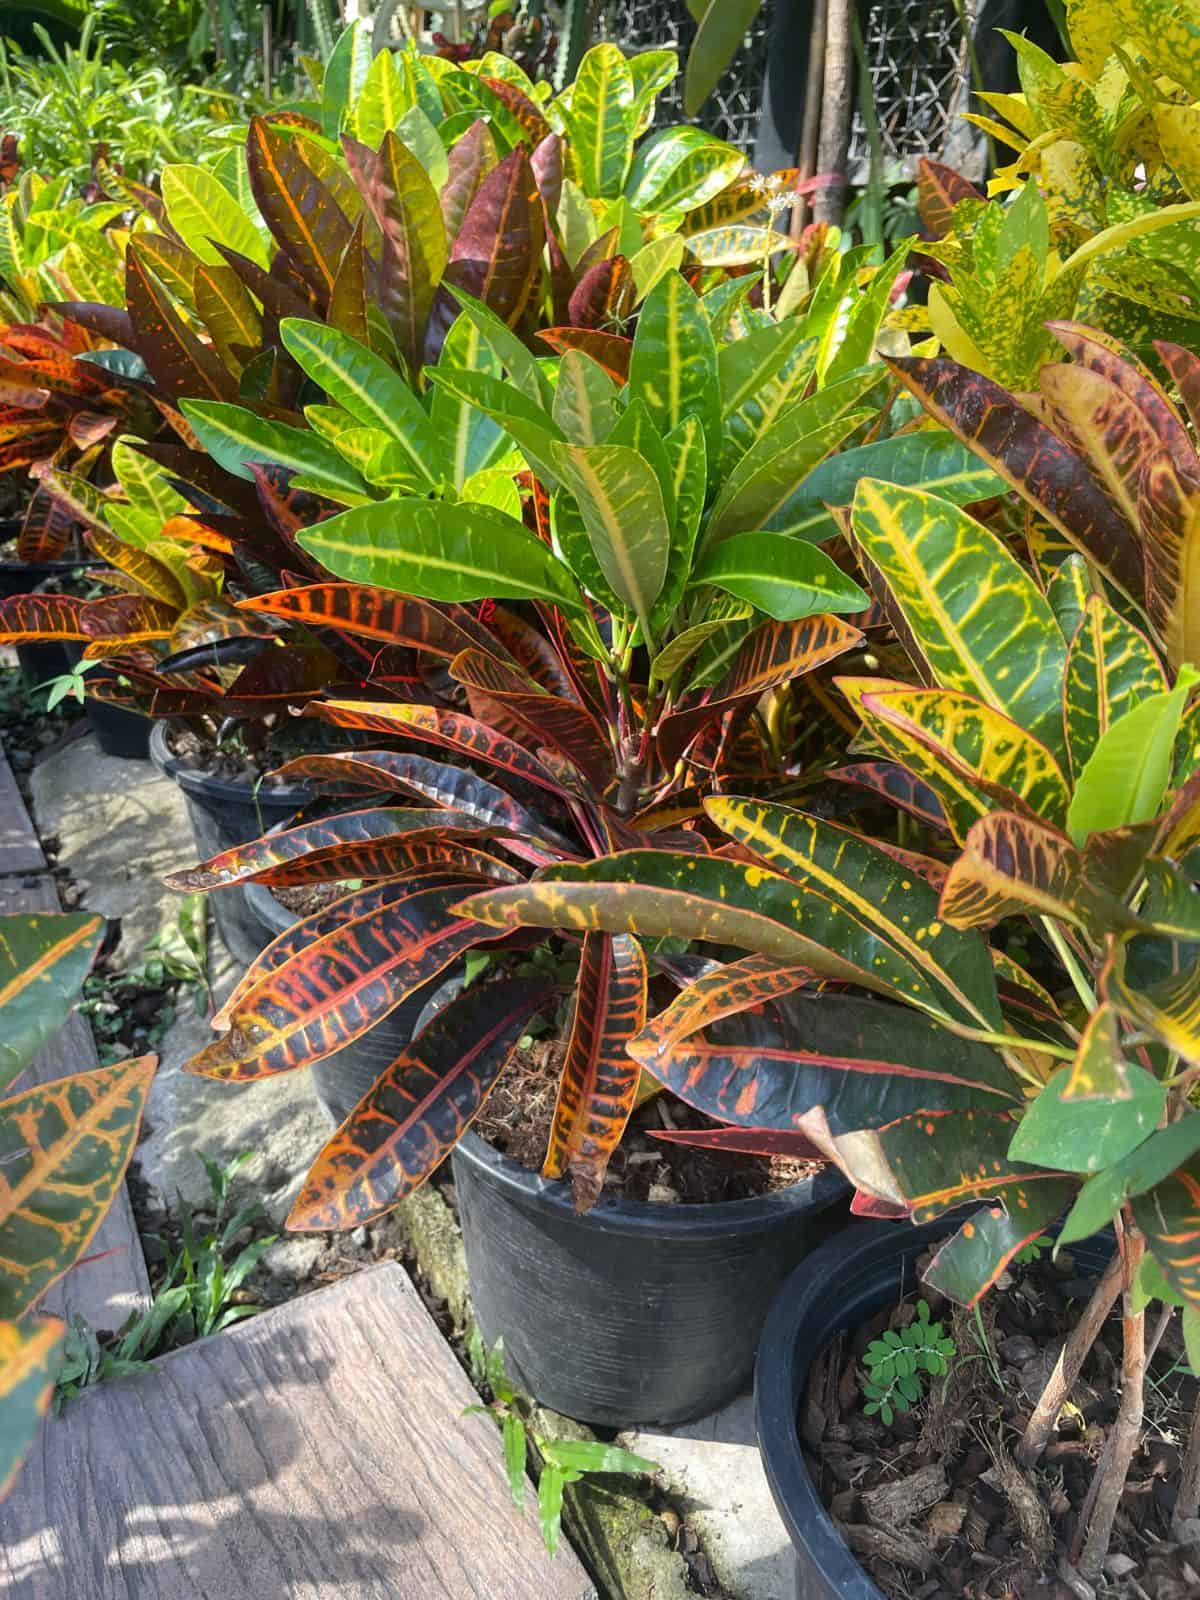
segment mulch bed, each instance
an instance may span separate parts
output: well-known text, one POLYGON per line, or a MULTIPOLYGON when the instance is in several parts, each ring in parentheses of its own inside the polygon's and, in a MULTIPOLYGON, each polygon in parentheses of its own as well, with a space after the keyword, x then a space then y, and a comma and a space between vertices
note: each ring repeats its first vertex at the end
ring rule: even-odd
MULTIPOLYGON (((889 1600, 1078 1600, 1081 1592, 1058 1576, 1058 1561, 1071 1551, 1083 1503, 1119 1400, 1121 1323, 1116 1314, 1106 1323, 1038 1469, 1024 1475, 1011 1455, 1071 1327, 1095 1285, 1078 1273, 1064 1250, 1055 1264, 1046 1256, 1005 1276, 980 1308, 986 1352, 976 1316, 926 1288, 880 1313, 851 1337, 838 1337, 814 1362, 799 1428, 815 1483, 856 1557, 889 1600), (912 1322, 922 1298, 958 1347, 947 1377, 932 1380, 927 1398, 886 1426, 878 1415, 864 1415, 861 1360, 869 1342, 912 1322)), ((1146 1430, 1121 1503, 1101 1595, 1111 1600, 1193 1600, 1200 1594, 1200 1548, 1172 1545, 1170 1532, 1180 1455, 1198 1385, 1189 1375, 1177 1325, 1172 1323, 1163 1338, 1146 1387, 1146 1430)))

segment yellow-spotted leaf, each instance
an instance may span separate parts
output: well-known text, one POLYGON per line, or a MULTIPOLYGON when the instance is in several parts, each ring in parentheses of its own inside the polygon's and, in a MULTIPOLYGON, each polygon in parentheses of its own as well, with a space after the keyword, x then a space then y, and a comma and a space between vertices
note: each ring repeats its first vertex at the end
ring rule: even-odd
POLYGON ((1065 777, 1049 750, 1011 720, 984 703, 965 694, 938 689, 875 688, 871 680, 839 680, 874 740, 891 756, 932 788, 943 804, 953 832, 961 844, 975 819, 995 809, 1015 810, 1062 828, 1066 822, 1070 795, 1065 777))
POLYGON ((957 505, 917 490, 867 478, 859 483, 852 514, 855 540, 888 588, 902 619, 901 639, 938 685, 973 695, 1013 720, 1058 755, 1063 749, 1061 690, 1067 647, 1049 604, 1023 566, 1010 555, 1000 540, 957 505))
POLYGON ((0 1321, 0 1500, 7 1492, 49 1406, 61 1359, 66 1326, 58 1319, 0 1321))
POLYGON ((615 44, 606 42, 589 49, 582 59, 566 106, 561 98, 555 108, 564 118, 582 189, 590 199, 613 198, 620 193, 630 166, 636 121, 634 81, 624 55, 615 44))
POLYGON ((1092 755, 1100 739, 1114 722, 1149 696, 1165 692, 1168 686, 1161 664, 1145 636, 1124 619, 1098 595, 1091 594, 1085 603, 1083 614, 1068 651, 1064 689, 1064 721, 1072 768, 1078 776, 1092 755))
POLYGON ((0 1317, 19 1317, 82 1255, 104 1217, 122 1181, 137 1138, 146 1096, 157 1062, 156 1056, 144 1056, 34 1087, 0 1102, 0 1254, 5 1266, 0 1278, 0 1317))
POLYGON ((941 919, 936 890, 866 838, 845 828, 788 807, 754 800, 714 797, 705 802, 708 815, 721 830, 776 870, 789 874, 876 929, 900 955, 922 973, 945 1011, 972 1026, 999 1027, 1000 1021, 994 974, 985 943, 977 934, 956 929, 941 919))
POLYGON ((689 415, 698 416, 704 428, 710 472, 721 457, 721 408, 717 350, 708 318, 694 291, 679 273, 667 273, 658 281, 641 308, 630 360, 628 383, 629 399, 641 397, 658 432, 665 437, 689 415))

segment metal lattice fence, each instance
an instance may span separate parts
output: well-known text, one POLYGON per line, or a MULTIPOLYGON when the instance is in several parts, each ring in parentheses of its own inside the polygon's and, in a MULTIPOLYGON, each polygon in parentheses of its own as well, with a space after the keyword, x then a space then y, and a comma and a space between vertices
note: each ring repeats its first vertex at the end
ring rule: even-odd
MULTIPOLYGON (((685 118, 682 103, 682 73, 658 99, 655 122, 658 126, 691 121, 749 153, 754 145, 761 102, 773 0, 764 0, 760 13, 741 48, 696 118, 685 118)), ((603 8, 597 32, 599 37, 617 42, 626 52, 664 47, 678 47, 682 63, 694 37, 697 27, 682 0, 612 0, 603 8)))
MULTIPOLYGON (((872 0, 863 30, 886 167, 911 169, 922 154, 941 158, 952 140, 959 135, 970 70, 968 42, 955 0, 872 0)), ((869 165, 870 149, 862 108, 857 107, 854 115, 848 164, 853 179, 861 178, 869 165)), ((975 10, 972 0, 964 0, 961 14, 969 19, 975 10)))
MULTIPOLYGON (((969 51, 956 0, 871 0, 865 12, 863 30, 887 168, 912 170, 921 154, 943 155, 963 127, 959 119, 969 81, 969 51)), ((761 105, 773 0, 766 0, 745 42, 694 122, 750 153, 753 149, 761 105)), ((630 51, 668 46, 677 48, 684 59, 697 27, 682 0, 609 0, 602 10, 596 33, 630 51)), ((862 111, 857 108, 852 128, 849 165, 853 181, 863 181, 871 153, 862 111)), ((656 125, 683 121, 682 74, 658 100, 656 125)), ((962 0, 962 16, 973 18, 976 0, 962 0)))

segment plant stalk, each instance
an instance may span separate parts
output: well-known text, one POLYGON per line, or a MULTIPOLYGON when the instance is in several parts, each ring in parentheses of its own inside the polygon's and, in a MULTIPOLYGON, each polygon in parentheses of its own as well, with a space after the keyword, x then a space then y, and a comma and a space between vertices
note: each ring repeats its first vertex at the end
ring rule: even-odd
POLYGON ((1096 1011, 1098 1003, 1096 994, 1076 956, 1055 920, 1048 916, 1042 916, 1041 921, 1049 940, 1070 976, 1077 995, 1089 1012, 1096 1011))
MULTIPOLYGON (((803 120, 797 162, 799 184, 816 175, 820 128, 828 6, 828 0, 814 0, 808 57, 803 120)), ((799 192, 793 207, 790 228, 791 238, 799 240, 808 221, 809 195, 799 192)))
POLYGON ((1097 1470, 1096 1495, 1078 1567, 1081 1578, 1094 1585, 1099 1581, 1109 1547, 1115 1518, 1131 1464, 1140 1442, 1144 1408, 1144 1384, 1146 1363, 1144 1311, 1135 1314, 1132 1309, 1132 1286, 1145 1249, 1145 1238, 1134 1226, 1127 1227, 1123 1279, 1123 1337, 1121 1398, 1118 1414, 1109 1438, 1111 1458, 1107 1450, 1097 1470))
POLYGON ((1018 1465, 1025 1469, 1035 1466, 1049 1442, 1059 1414, 1078 1378, 1083 1364, 1112 1308, 1122 1285, 1122 1263, 1120 1254, 1115 1252, 1082 1314, 1070 1334, 1014 1453, 1018 1465))
POLYGON ((814 197, 813 214, 817 222, 840 224, 844 212, 847 177, 846 171, 853 105, 854 58, 852 24, 853 0, 828 0, 821 124, 817 163, 820 173, 837 174, 837 181, 824 188, 814 197))
POLYGON ((1200 1396, 1193 1406, 1187 1441, 1181 1461, 1181 1475, 1178 1493, 1172 1515, 1171 1530, 1172 1537, 1179 1538, 1183 1529, 1183 1524, 1196 1518, 1200 1511, 1200 1396))

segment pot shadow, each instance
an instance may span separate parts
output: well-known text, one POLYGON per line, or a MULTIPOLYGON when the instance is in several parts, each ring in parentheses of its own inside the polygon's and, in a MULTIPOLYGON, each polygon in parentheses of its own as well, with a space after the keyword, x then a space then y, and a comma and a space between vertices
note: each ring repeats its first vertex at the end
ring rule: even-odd
POLYGON ((362 1599, 439 1593, 438 1571, 420 1543, 429 1525, 415 1486, 403 1483, 390 1429, 362 1422, 362 1387, 333 1382, 329 1344, 281 1319, 258 1338, 220 1336, 159 1359, 153 1371, 87 1391, 46 1424, 0 1512, 0 1591, 7 1600, 136 1600, 179 1595, 238 1600, 281 1600, 292 1595, 349 1592, 362 1599))

